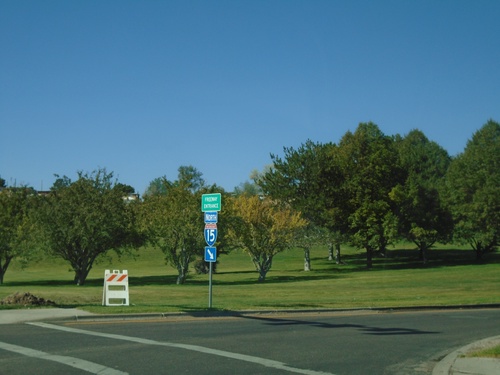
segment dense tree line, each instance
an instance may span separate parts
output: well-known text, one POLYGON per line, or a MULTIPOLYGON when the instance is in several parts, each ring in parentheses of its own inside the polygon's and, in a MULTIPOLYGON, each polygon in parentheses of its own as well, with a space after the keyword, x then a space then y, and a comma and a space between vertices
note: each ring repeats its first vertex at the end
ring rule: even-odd
POLYGON ((263 171, 251 173, 253 182, 244 182, 230 194, 217 185, 207 186, 200 171, 191 166, 180 166, 176 180, 159 177, 150 182, 142 200, 128 199, 135 189, 113 179, 113 174, 101 169, 88 173, 78 172, 77 181, 58 176, 50 192, 41 195, 29 187, 8 187, 0 177, 0 285, 13 258, 25 263, 38 254, 45 253, 60 257, 67 261, 75 273, 74 282, 80 286, 84 283, 96 260, 113 250, 119 253, 148 244, 164 252, 166 263, 178 270, 177 284, 184 283, 194 260, 198 262, 197 269, 203 271, 204 223, 200 208, 201 194, 219 192, 223 197, 223 209, 219 217, 218 254, 226 254, 236 248, 245 250, 254 264, 260 281, 264 280, 277 254, 293 246, 304 249, 305 270, 310 270, 309 249, 317 244, 328 244, 330 258, 341 264, 340 243, 348 243, 366 252, 366 267, 371 268, 375 254, 385 255, 387 246, 403 239, 415 243, 423 263, 427 261, 429 249, 436 243, 458 242, 470 244, 478 259, 497 248, 500 234, 500 125, 491 120, 474 133, 461 154, 451 158, 441 146, 430 140, 418 129, 403 135, 387 136, 373 123, 361 123, 354 132, 347 132, 338 143, 315 143, 309 140, 297 148, 285 147, 282 156, 271 154, 272 165, 263 171))
POLYGON ((451 241, 468 243, 476 252, 478 258, 497 248, 500 234, 500 124, 490 120, 471 137, 463 153, 452 159, 440 145, 427 139, 421 131, 413 130, 406 135, 386 136, 374 123, 361 123, 354 133, 348 131, 337 144, 320 144, 309 141, 297 148, 284 148, 284 157, 272 154, 273 168, 255 179, 266 196, 288 202, 318 226, 328 228, 330 232, 338 235, 336 241, 347 241, 358 248, 365 250, 367 267, 371 268, 374 252, 384 255, 387 245, 402 239, 411 240, 418 247, 422 260, 426 262, 428 249, 438 241, 445 243, 451 241))

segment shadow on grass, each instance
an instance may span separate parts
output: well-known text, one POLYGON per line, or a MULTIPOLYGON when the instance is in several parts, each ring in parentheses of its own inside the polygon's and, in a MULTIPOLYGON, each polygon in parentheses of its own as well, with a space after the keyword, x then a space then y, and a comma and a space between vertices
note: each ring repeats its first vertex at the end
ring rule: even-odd
POLYGON ((140 286, 163 285, 175 285, 177 280, 177 276, 173 275, 158 275, 154 276, 139 276, 137 277, 129 276, 129 285, 140 286))
MULTIPOLYGON (((420 258, 420 254, 418 250, 398 249, 388 249, 384 257, 378 253, 374 254, 373 261, 373 265, 370 271, 394 270, 405 269, 423 269, 472 265, 476 266, 500 263, 500 252, 495 252, 485 254, 481 260, 477 260, 475 254, 472 250, 454 249, 430 249, 427 253, 427 261, 425 264, 420 258)), ((366 262, 366 253, 362 251, 355 254, 347 254, 342 256, 343 265, 338 265, 333 262, 318 258, 317 262, 324 267, 330 268, 334 266, 337 271, 343 273, 357 271, 367 271, 366 262)))
MULTIPOLYGON (((272 276, 272 269, 263 283, 258 281, 258 271, 252 271, 230 272, 213 273, 212 285, 225 285, 232 286, 243 285, 278 284, 291 282, 321 280, 331 279, 336 276, 331 272, 311 272, 306 273, 300 270, 294 271, 290 271, 290 275, 286 275, 272 276), (217 277, 226 275, 248 275, 248 278, 236 280, 222 280, 217 277)), ((129 277, 129 281, 130 285, 139 286, 147 286, 154 285, 158 286, 165 285, 173 286, 176 285, 177 276, 140 276, 136 277, 129 277)), ((188 277, 184 285, 187 286, 198 286, 196 285, 206 286, 208 281, 208 274, 205 278, 199 278, 194 279, 188 277)), ((102 279, 98 281, 102 284, 102 279)))
MULTIPOLYGON (((84 285, 78 286, 71 280, 39 280, 19 281, 7 282, 2 285, 13 287, 31 287, 36 286, 40 287, 47 286, 63 286, 83 288, 88 287, 103 287, 103 278, 88 278, 84 285)), ((169 276, 161 275, 159 276, 149 276, 129 277, 129 283, 137 286, 160 285, 176 285, 177 276, 169 276)))
MULTIPOLYGON (((280 275, 274 276, 271 269, 264 282, 258 282, 258 271, 252 270, 222 272, 214 274, 213 285, 221 285, 236 286, 240 285, 277 284, 332 279, 338 278, 351 272, 366 272, 366 253, 360 250, 359 252, 342 255, 343 265, 338 265, 333 261, 329 261, 324 257, 316 257, 312 259, 313 271, 307 272, 300 269, 286 271, 286 276, 281 270, 280 275), (236 279, 231 275, 244 275, 236 279)), ((472 250, 454 249, 438 249, 430 249, 427 254, 428 261, 425 265, 419 258, 419 250, 403 249, 388 249, 384 258, 377 253, 373 259, 373 266, 369 272, 388 270, 422 269, 474 265, 500 264, 500 252, 496 252, 485 254, 483 260, 476 260, 475 254, 472 250)), ((129 285, 140 286, 176 286, 177 275, 155 275, 153 276, 129 276, 129 285)), ((22 288, 51 286, 72 287, 77 287, 72 280, 36 280, 5 282, 5 286, 22 288)), ((188 278, 185 285, 192 286, 206 285, 208 281, 208 274, 206 277, 188 278)), ((94 287, 103 287, 103 278, 89 278, 83 286, 77 288, 94 287)))
MULTIPOLYGON (((250 273, 255 277, 231 281, 217 279, 218 274, 214 274, 212 281, 213 285, 226 285, 230 286, 245 285, 272 284, 278 284, 291 282, 315 280, 331 279, 335 277, 332 273, 312 274, 303 274, 286 276, 282 275, 278 276, 267 276, 265 282, 258 282, 258 273, 255 271, 250 273)), ((136 286, 159 285, 168 285, 172 286, 176 284, 176 277, 156 276, 145 276, 141 277, 130 277, 130 284, 136 286)), ((201 278, 191 279, 188 277, 184 286, 206 286, 208 282, 208 274, 206 279, 199 279, 201 278)))
MULTIPOLYGON (((75 286, 74 282, 69 280, 30 280, 26 281, 19 281, 5 282, 3 285, 11 287, 31 287, 36 286, 40 287, 47 286, 75 286)), ((88 282, 90 283, 93 281, 89 280, 88 282)), ((102 284, 102 278, 101 280, 101 286, 102 284)))

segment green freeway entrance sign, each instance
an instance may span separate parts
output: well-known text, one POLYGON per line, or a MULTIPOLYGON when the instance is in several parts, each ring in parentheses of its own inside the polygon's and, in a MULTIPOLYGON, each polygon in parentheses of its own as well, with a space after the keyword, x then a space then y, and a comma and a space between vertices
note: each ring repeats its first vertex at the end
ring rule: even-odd
POLYGON ((219 193, 213 193, 211 194, 204 194, 202 195, 201 204, 201 210, 202 212, 213 211, 220 211, 221 209, 221 194, 219 193))

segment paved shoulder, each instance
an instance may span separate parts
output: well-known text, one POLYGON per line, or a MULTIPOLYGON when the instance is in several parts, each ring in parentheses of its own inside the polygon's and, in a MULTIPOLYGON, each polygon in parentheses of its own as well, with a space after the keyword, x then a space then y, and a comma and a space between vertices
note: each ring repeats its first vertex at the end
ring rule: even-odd
POLYGON ((79 316, 93 315, 91 313, 73 308, 68 309, 58 308, 47 308, 45 309, 24 309, 4 310, 0 310, 0 324, 9 324, 43 320, 63 318, 65 319, 70 318, 78 319, 79 316))

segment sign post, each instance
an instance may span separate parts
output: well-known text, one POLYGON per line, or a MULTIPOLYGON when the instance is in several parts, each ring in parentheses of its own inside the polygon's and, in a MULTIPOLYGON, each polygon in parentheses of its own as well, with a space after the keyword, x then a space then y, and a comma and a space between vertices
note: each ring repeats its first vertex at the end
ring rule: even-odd
POLYGON ((201 201, 201 210, 204 214, 205 227, 204 232, 205 240, 208 246, 205 247, 205 262, 209 262, 209 300, 208 307, 212 309, 212 278, 213 268, 212 264, 217 261, 217 250, 214 245, 217 238, 217 231, 218 213, 221 209, 221 193, 214 193, 212 194, 203 194, 201 201))

